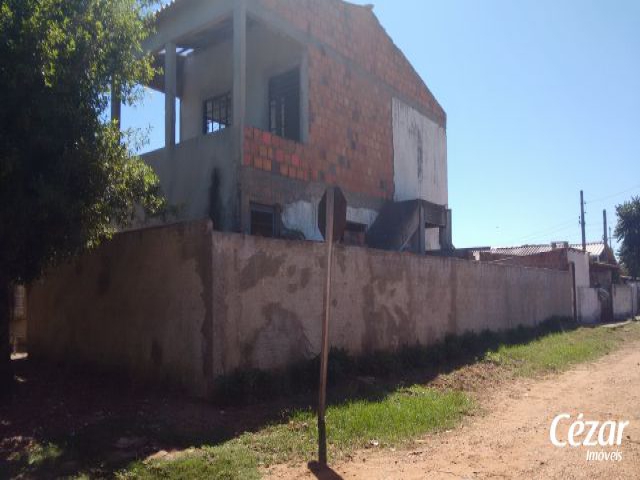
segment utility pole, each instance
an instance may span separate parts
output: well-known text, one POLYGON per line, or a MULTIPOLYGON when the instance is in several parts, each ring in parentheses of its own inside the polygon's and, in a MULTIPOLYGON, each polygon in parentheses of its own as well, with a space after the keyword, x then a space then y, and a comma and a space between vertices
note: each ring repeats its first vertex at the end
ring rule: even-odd
POLYGON ((608 246, 608 238, 607 219, 607 214, 606 210, 607 209, 603 210, 603 239, 604 243, 608 246))
POLYGON ((586 225, 585 221, 584 202, 584 195, 582 189, 580 192, 580 201, 581 215, 580 219, 582 236, 582 250, 586 252, 586 234, 585 229, 586 225))
MULTIPOLYGON (((611 242, 612 236, 612 228, 610 227, 608 228, 609 234, 609 242, 611 242)), ((611 246, 610 243, 609 246, 611 246)))

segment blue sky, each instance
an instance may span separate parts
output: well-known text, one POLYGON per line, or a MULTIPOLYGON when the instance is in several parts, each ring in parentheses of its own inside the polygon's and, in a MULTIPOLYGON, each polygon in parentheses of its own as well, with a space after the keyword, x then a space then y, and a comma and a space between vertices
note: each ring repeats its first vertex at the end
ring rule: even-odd
MULTIPOLYGON (((579 190, 584 189, 586 202, 587 240, 597 241, 602 238, 602 209, 608 209, 609 225, 615 226, 615 204, 640 193, 640 2, 633 0, 601 1, 589 0, 537 1, 483 0, 412 1, 377 0, 374 10, 384 27, 413 64, 448 114, 449 203, 453 211, 453 237, 456 247, 549 242, 555 240, 580 241, 579 214, 579 190)), ((152 127, 149 148, 163 146, 163 99, 150 95, 142 108, 123 110, 123 126, 152 127)))

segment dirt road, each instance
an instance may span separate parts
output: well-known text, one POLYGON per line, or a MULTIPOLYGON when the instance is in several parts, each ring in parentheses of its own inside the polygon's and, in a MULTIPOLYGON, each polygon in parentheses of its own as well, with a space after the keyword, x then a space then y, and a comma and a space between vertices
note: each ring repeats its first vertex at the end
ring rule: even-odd
MULTIPOLYGON (((470 479, 501 478, 624 479, 640 478, 640 343, 633 343, 595 363, 585 364, 565 373, 540 380, 525 380, 512 383, 479 399, 482 414, 467 418, 461 427, 449 432, 431 435, 419 440, 411 449, 385 450, 370 450, 358 453, 350 461, 331 466, 333 471, 319 474, 319 478, 334 479, 470 479), (551 421, 560 413, 569 413, 573 419, 561 423, 557 435, 559 440, 567 440, 568 426, 581 412, 585 420, 625 420, 631 422, 624 430, 621 445, 612 447, 555 447, 549 440, 551 421), (622 452, 622 461, 587 461, 587 451, 622 452)), ((266 473, 273 478, 316 478, 305 465, 277 466, 266 473)))

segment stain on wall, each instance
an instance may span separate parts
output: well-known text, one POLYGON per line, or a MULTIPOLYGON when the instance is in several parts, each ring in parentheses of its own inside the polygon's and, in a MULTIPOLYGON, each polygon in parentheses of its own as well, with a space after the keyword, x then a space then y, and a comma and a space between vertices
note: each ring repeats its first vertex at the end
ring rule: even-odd
MULTIPOLYGON (((35 356, 128 369, 133 376, 183 386, 196 395, 206 395, 215 377, 245 368, 277 369, 317 355, 320 349, 326 249, 324 243, 278 240, 212 231, 210 223, 195 223, 122 234, 96 252, 81 257, 82 268, 66 265, 52 271, 30 290, 30 346, 35 356), (94 288, 104 270, 103 254, 109 254, 111 286, 104 295, 94 288)), ((536 324, 552 316, 571 316, 571 281, 569 272, 482 263, 455 259, 337 246, 334 258, 330 344, 356 355, 382 349, 391 350, 405 345, 432 344, 450 333, 504 329, 536 324)))
POLYGON ((211 276, 211 226, 207 221, 121 233, 95 251, 48 272, 43 280, 34 283, 29 290, 29 354, 35 357, 129 372, 134 379, 165 383, 186 389, 194 395, 206 395, 212 374, 211 332, 213 323, 211 276))
POLYGON ((447 165, 446 130, 435 122, 394 97, 392 110, 393 120, 394 192, 394 200, 399 201, 421 199, 441 205, 448 205, 447 165))

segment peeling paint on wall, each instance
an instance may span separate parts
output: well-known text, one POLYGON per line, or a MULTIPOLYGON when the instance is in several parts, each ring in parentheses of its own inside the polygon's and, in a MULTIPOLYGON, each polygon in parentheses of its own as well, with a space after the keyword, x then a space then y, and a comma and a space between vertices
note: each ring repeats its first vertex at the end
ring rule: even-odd
MULTIPOLYGON (((195 395, 206 395, 217 376, 248 368, 278 369, 315 356, 320 350, 326 248, 321 243, 288 241, 210 231, 210 226, 196 223, 186 228, 175 226, 121 235, 80 259, 84 267, 77 271, 73 265, 62 265, 31 287, 29 295, 29 353, 53 360, 126 369, 134 377, 186 387, 195 395), (110 258, 111 286, 104 295, 96 290, 104 256, 110 258)), ((513 328, 519 325, 534 325, 552 316, 570 316, 572 311, 571 277, 567 271, 530 268, 415 255, 338 245, 333 273, 331 345, 357 355, 378 350, 393 350, 404 345, 431 344, 452 333, 513 328)), ((619 286, 613 294, 617 313, 621 314, 632 308, 631 287, 619 286)))
MULTIPOLYGON (((315 202, 310 202, 301 200, 284 206, 282 214, 282 222, 287 229, 301 231, 307 240, 322 241, 323 238, 317 226, 317 206, 320 200, 319 197, 315 202)), ((356 208, 347 206, 347 221, 366 225, 367 228, 373 224, 379 213, 374 210, 363 208, 356 208)))

